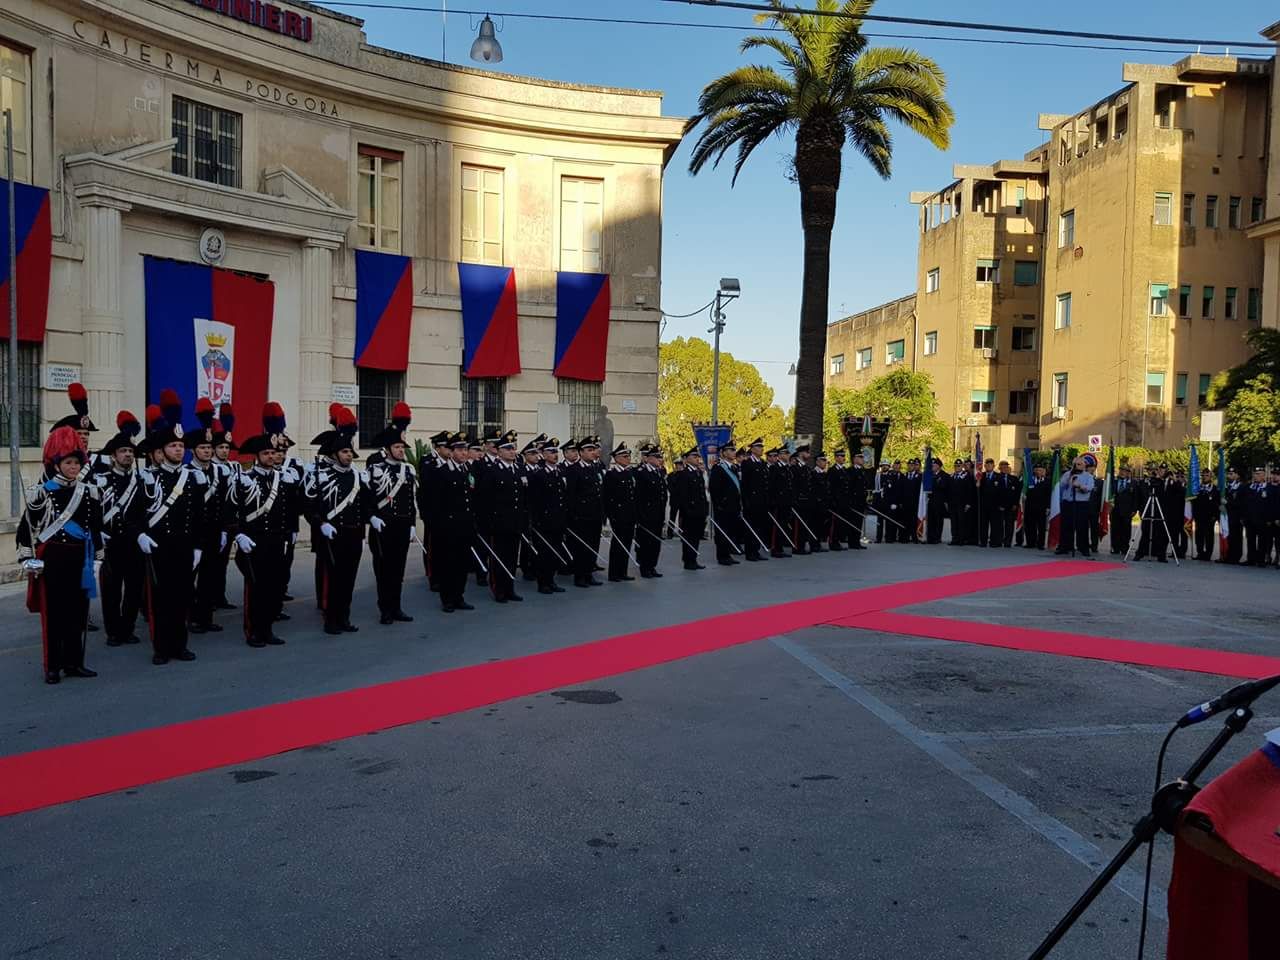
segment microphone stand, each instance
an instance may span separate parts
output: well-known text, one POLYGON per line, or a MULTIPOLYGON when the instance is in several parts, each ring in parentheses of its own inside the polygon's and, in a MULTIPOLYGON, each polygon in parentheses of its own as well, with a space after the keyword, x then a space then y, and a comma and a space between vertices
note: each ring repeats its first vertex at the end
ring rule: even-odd
POLYGON ((1253 716, 1251 706, 1245 705, 1234 709, 1228 714, 1223 727, 1183 776, 1160 787, 1153 796, 1151 808, 1134 826, 1130 838, 1098 875, 1053 929, 1030 955, 1028 960, 1044 960, 1062 938, 1080 918, 1126 863, 1144 844, 1152 842, 1161 830, 1173 835, 1176 830, 1181 813, 1201 788, 1194 782, 1207 768, 1232 738, 1245 729, 1253 716))

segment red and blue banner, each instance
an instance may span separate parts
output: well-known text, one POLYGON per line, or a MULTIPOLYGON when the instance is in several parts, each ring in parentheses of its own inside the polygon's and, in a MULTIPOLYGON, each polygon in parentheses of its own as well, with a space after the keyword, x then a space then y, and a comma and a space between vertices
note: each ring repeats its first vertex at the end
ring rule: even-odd
MULTIPOLYGON (((52 247, 49 190, 15 182, 16 256, 18 339, 24 342, 42 343, 44 339, 48 309, 52 247)), ((11 289, 9 240, 8 235, 9 209, 9 180, 0 177, 0 338, 9 338, 9 298, 11 289)))
POLYGON ((189 419, 185 426, 198 427, 193 411, 199 397, 208 397, 215 406, 232 402, 242 410, 259 411, 267 401, 275 285, 269 280, 224 269, 148 256, 144 258, 147 403, 158 403, 161 390, 172 387, 179 395, 189 419))
POLYGON ((610 277, 606 274, 559 272, 557 276, 557 304, 554 376, 597 382, 605 380, 610 305, 610 277))
POLYGON ((389 371, 407 370, 413 298, 412 261, 411 257, 358 249, 355 253, 357 286, 354 366, 389 371))
POLYGON ((463 320, 463 373, 471 378, 506 377, 521 372, 515 274, 512 268, 459 262, 458 267, 463 320))

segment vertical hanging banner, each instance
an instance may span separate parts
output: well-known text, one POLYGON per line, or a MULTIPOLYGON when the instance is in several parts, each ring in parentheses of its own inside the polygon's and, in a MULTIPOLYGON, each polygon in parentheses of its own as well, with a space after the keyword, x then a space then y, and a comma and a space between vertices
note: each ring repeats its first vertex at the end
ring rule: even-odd
POLYGON ((357 249, 355 256, 357 285, 354 366, 389 371, 407 370, 413 298, 412 261, 411 257, 357 249))
POLYGON ((692 423, 692 429, 699 454, 708 468, 712 463, 710 457, 712 448, 716 451, 730 442, 732 437, 732 426, 727 424, 692 423))
POLYGON ((606 274, 557 272, 557 302, 554 376, 597 382, 605 380, 610 308, 610 277, 606 274))
POLYGON ((275 289, 271 281, 223 269, 148 256, 144 258, 147 394, 148 403, 158 403, 160 391, 168 386, 177 391, 191 420, 184 426, 198 427, 194 414, 195 401, 204 396, 216 405, 232 402, 241 409, 258 410, 266 403, 275 289))
MULTIPOLYGON (((15 182, 16 257, 18 340, 25 342, 43 343, 47 320, 52 247, 49 190, 15 182)), ((10 257, 8 231, 9 213, 9 180, 0 177, 0 338, 7 339, 9 335, 9 297, 14 287, 10 274, 10 257)))
POLYGON ((512 268, 459 262, 458 267, 463 320, 463 373, 470 378, 504 377, 521 373, 515 274, 512 268))

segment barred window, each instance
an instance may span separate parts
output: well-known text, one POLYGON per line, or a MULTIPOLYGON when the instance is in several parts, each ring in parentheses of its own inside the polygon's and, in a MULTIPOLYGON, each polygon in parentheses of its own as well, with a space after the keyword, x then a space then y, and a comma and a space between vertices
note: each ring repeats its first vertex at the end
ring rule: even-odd
MULTIPOLYGON (((42 444, 40 404, 40 381, 41 345, 36 343, 18 343, 19 444, 25 447, 38 447, 42 444)), ((6 339, 0 342, 0 445, 6 448, 9 443, 9 343, 6 339)))
POLYGON ((392 407, 404 399, 404 373, 362 368, 357 368, 358 382, 358 416, 359 442, 365 445, 389 423, 392 407))
POLYGON ((562 378, 557 380, 558 398, 560 403, 569 405, 570 411, 570 434, 575 438, 595 433, 600 407, 602 403, 602 384, 598 382, 562 378))
POLYGON ((172 153, 172 173, 224 186, 239 187, 241 183, 242 118, 240 114, 175 96, 173 100, 172 134, 177 140, 172 153))
POLYGON ((462 407, 460 414, 461 431, 473 437, 481 438, 489 432, 498 433, 505 429, 505 378, 468 378, 463 374, 461 379, 462 407))

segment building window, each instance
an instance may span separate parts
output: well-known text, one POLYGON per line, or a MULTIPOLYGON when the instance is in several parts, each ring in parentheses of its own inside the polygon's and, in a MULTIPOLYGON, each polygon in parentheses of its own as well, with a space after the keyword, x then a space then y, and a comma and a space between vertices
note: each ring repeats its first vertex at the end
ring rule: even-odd
POLYGON ((1242 198, 1233 196, 1229 197, 1228 216, 1228 227, 1234 229, 1240 229, 1242 226, 1242 198))
POLYGON ((1153 316, 1164 316, 1167 310, 1169 291, 1169 285, 1162 283, 1152 283, 1150 286, 1150 314, 1153 316))
POLYGON ((1055 329, 1063 329, 1071 327, 1071 293, 1062 293, 1057 295, 1056 301, 1055 322, 1055 329))
POLYGON ((1172 225, 1173 195, 1169 193, 1155 193, 1153 221, 1155 225, 1172 225))
POLYGON ((974 414, 987 414, 991 413, 995 398, 995 392, 988 390, 973 390, 971 393, 970 412, 974 414))
POLYGON ((1194 226, 1195 197, 1195 193, 1184 193, 1183 197, 1182 216, 1182 222, 1184 226, 1194 226))
POLYGON ((1113 136, 1116 141, 1123 140, 1127 133, 1128 111, 1127 105, 1118 107, 1115 112, 1115 127, 1113 136))
POLYGON ((1205 226, 1208 228, 1218 228, 1218 197, 1215 195, 1207 195, 1205 203, 1205 226))
POLYGON ((388 425, 393 406, 404 399, 405 373, 364 368, 357 368, 358 384, 358 428, 361 441, 365 443, 388 425))
POLYGON ((1034 351, 1036 348, 1036 328, 1024 326, 1014 326, 1012 333, 1012 349, 1015 351, 1034 351))
POLYGON ((1186 406, 1189 375, 1183 371, 1175 374, 1175 405, 1180 406, 1186 406))
POLYGON ((1178 316, 1182 318, 1190 318, 1191 314, 1190 309, 1190 302, 1192 294, 1192 285, 1188 284, 1182 284, 1179 289, 1178 316))
POLYGON ((1026 188, 1022 186, 1015 187, 1015 214, 1020 216, 1024 214, 1025 210, 1026 196, 1026 188))
POLYGON ((358 183, 359 197, 357 217, 358 245, 398 253, 401 249, 401 181, 403 162, 403 153, 360 144, 358 148, 358 183))
POLYGON ((1251 223, 1257 223, 1264 219, 1265 213, 1265 203, 1263 198, 1255 197, 1251 199, 1250 217, 1251 223))
POLYGON ((1066 409, 1068 402, 1068 384, 1069 378, 1067 373, 1054 373, 1054 406, 1066 409))
POLYGON ((1038 283, 1038 261, 1015 261, 1014 285, 1019 286, 1031 286, 1038 283))
POLYGON ((561 177, 560 270, 594 273, 602 272, 602 237, 604 184, 602 180, 561 177))
POLYGON ((14 142, 13 147, 15 181, 31 182, 31 162, 30 158, 32 138, 29 120, 31 115, 30 96, 30 57, 28 53, 6 45, 0 41, 0 112, 7 109, 12 111, 14 142))
POLYGON ((831 356, 830 365, 830 371, 831 375, 838 375, 843 373, 844 367, 844 354, 831 356))
POLYGON ((1162 405, 1165 376, 1163 372, 1149 372, 1146 376, 1146 403, 1149 405, 1162 405))
POLYGON ((602 382, 562 378, 557 380, 558 401, 570 407, 570 432, 574 438, 596 433, 602 401, 602 382))
POLYGON ((462 165, 462 229, 461 256, 464 261, 499 265, 503 264, 503 183, 504 171, 500 169, 462 165))
POLYGON ((890 365, 904 361, 905 355, 905 340, 899 339, 900 340, 891 341, 886 344, 886 364, 890 365))
POLYGON ((1206 406, 1208 402, 1208 394, 1212 378, 1210 374, 1204 373, 1200 373, 1198 379, 1198 391, 1197 402, 1200 407, 1206 406))
POLYGON ((1107 116, 1103 116, 1094 121, 1094 147, 1100 147, 1105 145, 1108 139, 1108 131, 1109 125, 1107 116))
POLYGON ((974 327, 973 345, 974 349, 995 349, 997 345, 997 331, 994 326, 984 325, 980 325, 974 327))
POLYGON ((923 352, 925 356, 935 355, 938 351, 938 331, 930 331, 925 333, 924 339, 923 352))
POLYGON ((1074 246, 1074 210, 1070 210, 1061 214, 1059 220, 1059 240, 1058 244, 1059 248, 1065 248, 1074 246))
POLYGON ((855 370, 863 370, 869 368, 872 364, 872 347, 865 347, 858 350, 856 355, 855 370))
POLYGON ((1009 392, 1009 414, 1014 416, 1031 414, 1033 410, 1033 391, 1027 390, 1015 390, 1009 392))
POLYGON ((977 261, 976 274, 976 280, 980 283, 986 283, 999 284, 999 260, 995 259, 980 259, 977 261))
POLYGON ((1238 288, 1234 287, 1225 287, 1224 308, 1224 317, 1229 320, 1234 320, 1239 318, 1238 314, 1237 297, 1238 288))
POLYGON ((496 434, 505 429, 505 378, 467 378, 464 373, 461 377, 462 407, 460 414, 460 425, 463 432, 477 438, 496 434))
POLYGON ((1211 319, 1214 317, 1214 287, 1210 286, 1204 286, 1202 296, 1202 318, 1211 319))
POLYGON ((1176 92, 1175 88, 1165 88, 1156 90, 1156 102, 1155 122, 1158 128, 1169 128, 1172 123, 1172 103, 1176 92))
POLYGON ((938 291, 940 282, 940 272, 939 268, 932 268, 927 272, 926 279, 926 293, 934 293, 938 291))
POLYGON ((1259 288, 1249 288, 1247 292, 1247 319, 1251 321, 1255 321, 1259 319, 1260 311, 1260 296, 1261 292, 1259 288))
POLYGON ((172 153, 172 173, 224 186, 239 187, 241 182, 242 118, 240 114, 176 96, 172 104, 172 136, 177 140, 172 153))
MULTIPOLYGON (((18 383, 19 445, 25 447, 39 447, 43 440, 41 428, 40 389, 41 344, 19 342, 18 347, 18 383)), ((10 441, 9 426, 9 341, 7 337, 0 341, 0 445, 7 450, 10 441)))

